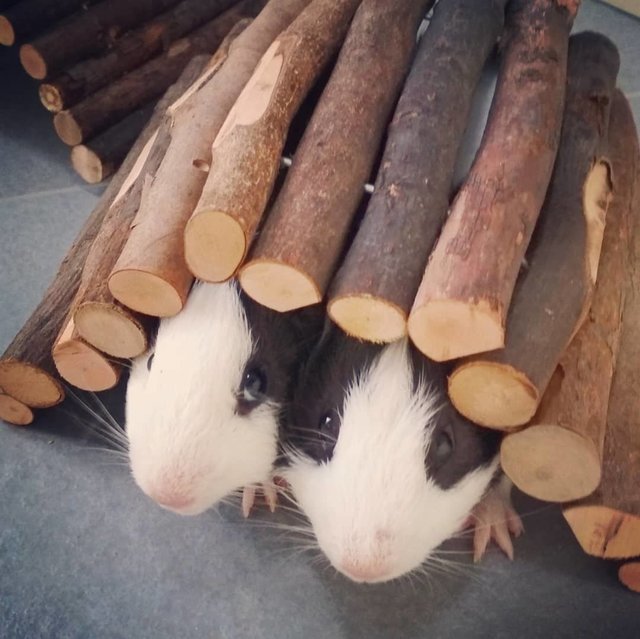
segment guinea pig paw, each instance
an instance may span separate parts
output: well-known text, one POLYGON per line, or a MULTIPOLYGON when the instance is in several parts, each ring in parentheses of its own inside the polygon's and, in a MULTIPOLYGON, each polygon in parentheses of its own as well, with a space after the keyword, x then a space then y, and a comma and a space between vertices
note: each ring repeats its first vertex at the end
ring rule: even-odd
POLYGON ((494 489, 489 491, 483 499, 474 509, 472 513, 474 532, 474 563, 479 562, 484 555, 491 539, 495 541, 499 548, 513 561, 514 551, 511 536, 518 537, 524 530, 521 519, 511 504, 510 496, 503 491, 494 489))
MULTIPOLYGON (((257 488, 254 486, 247 486, 243 488, 242 499, 242 512, 244 517, 248 518, 255 503, 257 492, 257 488)), ((270 482, 266 482, 261 484, 262 493, 270 511, 275 512, 277 504, 277 490, 274 484, 270 482)))

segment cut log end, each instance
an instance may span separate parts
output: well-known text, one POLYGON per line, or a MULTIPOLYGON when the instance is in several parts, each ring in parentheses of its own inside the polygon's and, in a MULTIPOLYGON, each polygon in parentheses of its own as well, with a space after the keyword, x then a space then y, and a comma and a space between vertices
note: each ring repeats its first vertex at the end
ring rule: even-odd
POLYGON ((54 361, 60 375, 69 383, 83 390, 97 392, 109 389, 117 384, 119 377, 119 369, 109 362, 106 357, 91 346, 81 340, 73 339, 68 339, 56 345, 53 350, 54 361))
POLYGON ((539 397, 538 390, 524 374, 509 365, 490 361, 472 361, 459 367, 450 375, 448 383, 448 392, 453 404, 459 412, 470 420, 482 426, 505 430, 526 424, 534 415, 538 405, 539 397))
POLYGON ((39 80, 44 79, 47 75, 47 66, 45 61, 42 56, 34 46, 30 44, 25 44, 20 47, 19 55, 20 61, 27 74, 33 78, 39 80))
POLYGON ((56 132, 61 140, 68 145, 72 146, 79 145, 83 140, 83 134, 81 129, 74 117, 69 111, 63 110, 56 114, 53 121, 56 132))
POLYGON ((409 335, 416 346, 421 352, 436 361, 444 361, 504 347, 504 327, 500 313, 483 302, 467 303, 454 300, 435 300, 413 309, 408 319, 408 329, 409 335))
POLYGON ((220 282, 229 279, 240 265, 245 255, 247 247, 247 240, 243 229, 238 221, 224 211, 208 210, 200 210, 189 221, 185 230, 185 257, 188 267, 195 276, 202 280, 210 282, 220 282))
POLYGON ((640 517, 625 513, 605 506, 591 505, 581 505, 569 506, 563 509, 563 515, 581 546, 586 553, 597 557, 611 559, 626 559, 640 555, 640 517))
POLYGON ((620 582, 624 584, 626 587, 635 592, 640 593, 640 561, 630 562, 623 565, 619 568, 618 575, 620 582))
POLYGON ((71 154, 71 163, 78 174, 87 182, 92 184, 99 183, 111 175, 113 167, 105 166, 99 156, 87 146, 81 144, 73 147, 71 154))
POLYGON ((63 101, 59 89, 54 84, 44 83, 39 86, 39 95, 41 102, 45 108, 51 112, 56 113, 63 109, 63 101))
POLYGON ((406 315, 402 308, 395 305, 388 300, 368 295, 350 295, 333 298, 328 306, 328 313, 335 323, 350 336, 376 343, 389 343, 400 339, 406 335, 406 315))
POLYGON ((0 14, 0 44, 6 46, 12 46, 15 42, 15 33, 12 25, 10 21, 4 16, 0 14))
POLYGON ((249 263, 240 271, 239 280, 242 287, 247 294, 259 303, 276 311, 285 312, 316 304, 322 300, 322 296, 314 281, 301 271, 291 266, 279 262, 263 260, 257 260, 249 263))
POLYGON ((501 446, 501 464, 504 471, 518 488, 533 497, 550 502, 565 502, 583 498, 589 495, 598 487, 601 477, 601 467, 598 453, 592 441, 570 430, 554 425, 537 425, 505 437, 501 446))
POLYGON ((131 358, 139 356, 146 351, 148 345, 145 330, 130 317, 122 313, 118 307, 111 304, 89 302, 82 305, 76 312, 74 316, 75 326, 82 338, 101 351, 109 355, 120 358, 131 358))
POLYGON ((28 363, 12 360, 0 361, 0 385, 5 393, 30 407, 41 408, 51 407, 61 402, 64 398, 64 391, 59 381, 43 370, 28 363))
POLYGON ((32 424, 34 417, 33 411, 25 404, 8 395, 0 393, 0 419, 10 424, 22 426, 32 424))
POLYGON ((111 293, 118 301, 133 310, 155 317, 169 317, 175 315, 183 309, 184 302, 179 293, 170 283, 153 274, 133 269, 121 269, 112 273, 108 282, 108 286, 111 293))

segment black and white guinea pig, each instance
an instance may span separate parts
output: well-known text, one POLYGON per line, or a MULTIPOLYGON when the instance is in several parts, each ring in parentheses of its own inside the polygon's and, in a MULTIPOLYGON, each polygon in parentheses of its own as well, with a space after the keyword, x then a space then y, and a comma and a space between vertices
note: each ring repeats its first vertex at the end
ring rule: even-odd
POLYGON ((236 490, 268 481, 277 456, 280 418, 291 389, 290 382, 306 352, 317 339, 322 326, 322 311, 315 307, 285 314, 263 308, 241 292, 235 281, 220 284, 195 283, 183 310, 177 316, 160 321, 154 348, 133 361, 126 394, 126 431, 129 444, 129 458, 133 477, 141 490, 163 507, 184 515, 193 515, 203 512, 236 490))
MULTIPOLYGON (((337 570, 356 582, 385 582, 420 567, 440 544, 462 528, 474 508, 489 493, 494 481, 499 488, 499 433, 474 426, 456 412, 447 398, 445 369, 423 356, 405 340, 385 346, 359 342, 346 336, 332 325, 314 350, 301 374, 291 405, 289 422, 283 434, 288 464, 277 472, 287 480, 296 502, 309 519, 321 550, 337 570)), ((500 519, 509 518, 509 528, 516 535, 521 522, 511 508, 507 491, 505 507, 497 509, 500 519)), ((486 545, 490 531, 484 530, 478 543, 486 545)))

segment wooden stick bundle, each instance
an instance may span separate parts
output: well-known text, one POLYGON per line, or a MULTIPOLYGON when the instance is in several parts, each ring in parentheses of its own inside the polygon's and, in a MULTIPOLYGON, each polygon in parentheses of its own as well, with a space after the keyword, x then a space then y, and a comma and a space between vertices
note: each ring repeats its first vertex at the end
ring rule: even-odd
MULTIPOLYGON (((640 154, 638 147, 638 139, 630 107, 622 94, 618 94, 613 106, 612 117, 621 120, 619 136, 624 136, 626 148, 621 157, 624 170, 634 183, 632 205, 629 211, 632 230, 631 263, 626 273, 624 307, 618 348, 606 419, 606 434, 602 456, 602 479, 597 491, 585 499, 565 506, 563 514, 586 553, 605 558, 627 558, 640 555, 640 492, 637 487, 640 474, 640 373, 638 366, 640 359, 640 154)), ((592 389, 587 385, 582 391, 587 398, 592 389)), ((602 375, 603 367, 596 370, 602 375)))
POLYGON ((206 24, 187 36, 173 43, 166 52, 98 91, 70 109, 61 111, 54 116, 54 125, 59 137, 68 145, 77 145, 116 123, 137 108, 161 94, 175 81, 191 58, 196 54, 214 52, 234 25, 245 16, 245 7, 256 7, 254 3, 233 7, 222 15, 206 24))
POLYGON ((114 297, 127 306, 150 315, 165 316, 176 314, 185 303, 193 278, 184 261, 184 227, 198 200, 211 162, 211 143, 263 54, 281 31, 288 26, 310 0, 271 0, 265 8, 231 46, 227 61, 217 72, 211 72, 169 111, 171 142, 153 180, 149 180, 127 242, 109 279, 109 288, 114 297))
MULTIPOLYGON (((135 68, 159 54, 167 45, 213 19, 234 4, 234 0, 183 0, 174 7, 139 28, 127 33, 117 40, 114 47, 101 56, 87 59, 65 70, 62 74, 48 82, 40 85, 39 94, 43 105, 50 111, 57 112, 69 107, 135 68)), ((249 4, 245 1, 239 4, 249 4)))
POLYGON ((342 251, 352 221, 363 193, 363 185, 370 175, 392 109, 411 61, 417 28, 434 0, 415 0, 405 3, 390 3, 386 0, 363 0, 355 15, 336 64, 295 154, 295 159, 252 252, 251 261, 242 268, 239 279, 245 291, 260 303, 280 311, 286 311, 320 302, 342 251))
POLYGON ((505 1, 454 0, 439 3, 422 41, 396 109, 375 187, 360 228, 332 285, 328 309, 330 316, 346 332, 359 338, 377 342, 389 342, 405 336, 408 313, 419 285, 426 261, 446 214, 457 152, 466 126, 472 96, 483 66, 503 27, 505 1))
POLYGON ((0 388, 0 419, 8 423, 16 425, 27 425, 33 422, 34 416, 33 411, 26 405, 10 396, 3 393, 0 388))
POLYGON ((0 44, 7 46, 13 45, 17 39, 45 29, 53 22, 70 14, 86 5, 86 0, 25 0, 7 9, 0 17, 0 44))
MULTIPOLYGON (((144 138, 148 141, 139 152, 137 159, 112 204, 84 264, 79 290, 69 311, 65 336, 58 342, 54 356, 58 368, 65 378, 77 385, 76 381, 71 381, 69 372, 81 371, 82 355, 77 356, 78 350, 76 337, 80 337, 94 347, 114 357, 134 357, 144 352, 148 346, 148 336, 152 328, 154 321, 124 307, 114 299, 107 287, 107 279, 128 237, 129 229, 138 209, 141 195, 148 175, 152 176, 163 156, 168 142, 165 122, 167 109, 196 82, 205 65, 209 63, 209 56, 194 57, 179 79, 156 106, 154 113, 145 130, 144 138), (66 343, 71 341, 73 345, 66 348, 66 343), (70 358, 71 362, 65 365, 64 360, 70 358)), ((228 50, 228 40, 216 55, 223 60, 228 50)), ((97 380, 104 374, 92 376, 97 380)), ((108 375, 107 369, 101 368, 108 375)))
POLYGON ((42 79, 79 60, 95 52, 106 50, 119 34, 166 10, 176 4, 180 0, 139 0, 135 2, 128 0, 105 0, 91 7, 84 13, 20 47, 20 60, 26 72, 35 79, 42 79))
POLYGON ((192 273, 202 280, 221 281, 232 276, 244 258, 273 188, 280 164, 280 158, 288 128, 300 104, 342 43, 360 0, 314 0, 270 46, 234 105, 214 141, 211 150, 212 158, 211 169, 194 212, 185 229, 184 239, 185 259, 192 273))
POLYGON ((466 181, 454 201, 447 221, 428 263, 408 321, 409 335, 419 349, 434 360, 441 361, 503 347, 506 316, 518 271, 546 193, 559 141, 564 99, 568 40, 570 28, 579 4, 577 0, 512 0, 507 11, 506 41, 495 94, 481 146, 466 181))
POLYGON ((597 283, 588 317, 563 355, 531 426, 504 439, 501 451, 502 468, 520 489, 540 499, 562 502, 585 497, 596 489, 602 477, 601 488, 608 495, 613 491, 622 500, 637 494, 633 467, 618 466, 616 455, 635 455, 640 462, 640 440, 637 435, 625 436, 626 430, 640 432, 637 416, 619 412, 637 408, 634 383, 638 377, 630 377, 628 358, 639 353, 631 340, 640 335, 635 326, 640 318, 640 306, 628 280, 637 267, 629 262, 630 226, 640 212, 633 203, 638 164, 637 137, 628 105, 622 94, 616 93, 613 102, 609 135, 614 195, 608 214, 597 283), (607 476, 612 472, 627 472, 629 476, 612 486, 607 476), (606 428, 607 446, 603 454, 606 428))
POLYGON ((114 173, 148 121, 153 111, 155 104, 152 102, 128 115, 122 120, 102 133, 83 144, 74 146, 71 152, 71 163, 78 174, 89 183, 99 183, 114 173))
MULTIPOLYGON (((484 426, 507 429, 528 423, 533 416, 560 358, 586 316, 595 284, 602 241, 606 211, 610 198, 609 162, 607 158, 607 134, 610 108, 619 66, 619 56, 615 45, 603 35, 586 32, 570 38, 566 101, 560 146, 546 200, 527 255, 528 266, 519 279, 507 321, 505 348, 468 359, 456 367, 449 379, 449 394, 457 410, 469 419, 484 426)), ((618 283, 623 273, 616 273, 618 283)))

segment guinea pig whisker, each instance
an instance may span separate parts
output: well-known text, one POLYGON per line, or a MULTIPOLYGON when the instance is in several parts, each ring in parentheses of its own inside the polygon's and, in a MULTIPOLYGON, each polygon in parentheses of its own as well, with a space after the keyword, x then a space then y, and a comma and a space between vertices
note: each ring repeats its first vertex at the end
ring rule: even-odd
POLYGON ((89 431, 98 437, 103 441, 110 446, 110 449, 114 449, 126 454, 127 448, 120 439, 112 433, 112 430, 99 422, 92 422, 82 419, 75 413, 67 409, 63 409, 63 412, 73 420, 77 425, 86 430, 89 431))
POLYGON ((99 397, 95 392, 91 392, 90 395, 97 404, 106 420, 111 425, 115 428, 122 432, 124 432, 123 428, 109 411, 105 405, 99 397))

